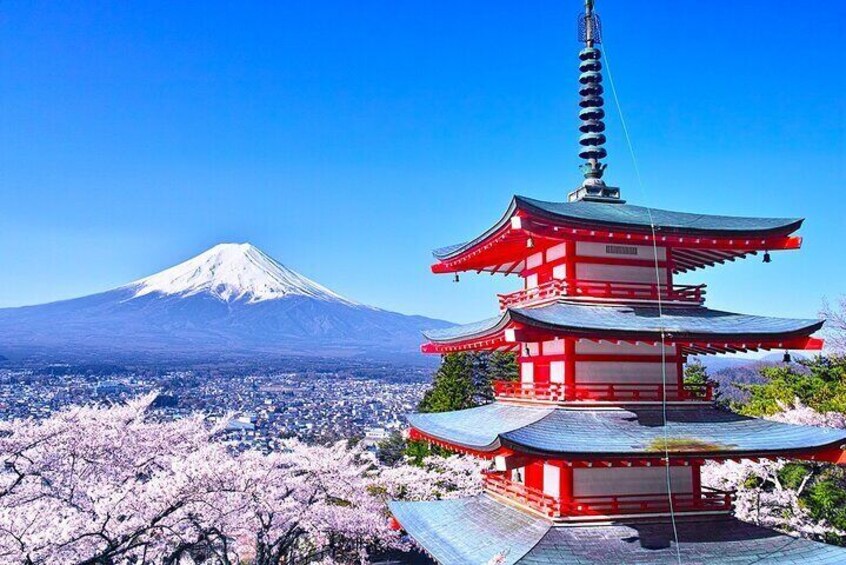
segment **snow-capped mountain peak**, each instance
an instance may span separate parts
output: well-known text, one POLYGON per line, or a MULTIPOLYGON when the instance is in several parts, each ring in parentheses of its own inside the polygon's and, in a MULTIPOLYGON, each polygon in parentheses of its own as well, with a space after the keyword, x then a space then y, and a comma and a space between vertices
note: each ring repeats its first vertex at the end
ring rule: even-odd
POLYGON ((294 296, 303 296, 325 301, 338 302, 350 305, 357 304, 282 265, 251 244, 222 243, 215 246, 191 259, 165 270, 127 285, 134 290, 134 298, 156 293, 166 295, 191 296, 206 293, 226 302, 245 300, 248 304, 294 296))

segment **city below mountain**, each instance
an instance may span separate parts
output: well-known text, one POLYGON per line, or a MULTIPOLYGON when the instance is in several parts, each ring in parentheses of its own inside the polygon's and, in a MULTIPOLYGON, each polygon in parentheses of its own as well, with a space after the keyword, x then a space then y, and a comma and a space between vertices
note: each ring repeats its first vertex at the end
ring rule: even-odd
POLYGON ((11 359, 22 359, 177 360, 206 361, 295 356, 343 357, 358 356, 379 359, 411 360, 420 357, 421 330, 451 326, 445 321, 396 313, 354 302, 289 269, 250 244, 220 244, 191 259, 159 273, 103 293, 42 305, 0 309, 0 353, 11 359))

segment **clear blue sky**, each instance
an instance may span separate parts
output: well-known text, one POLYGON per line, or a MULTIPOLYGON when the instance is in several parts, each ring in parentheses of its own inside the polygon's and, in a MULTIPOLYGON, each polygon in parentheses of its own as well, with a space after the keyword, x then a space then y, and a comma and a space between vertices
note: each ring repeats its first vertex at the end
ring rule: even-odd
MULTIPOLYGON (((390 309, 466 322, 496 313, 494 293, 515 287, 516 279, 469 275, 458 285, 429 273, 430 249, 472 237, 498 219, 513 192, 555 201, 578 184, 575 20, 581 0, 517 2, 158 2, 4 2, 0 11, 0 306, 31 304, 102 291, 170 266, 222 241, 248 241, 297 270, 350 297, 390 309)), ((776 255, 769 266, 756 259, 688 275, 685 281, 711 283, 710 305, 755 313, 813 316, 823 297, 846 293, 844 255, 846 240, 846 49, 846 1, 831 0, 808 3, 767 0, 733 2, 598 0, 608 52, 646 185, 639 189, 615 111, 610 107, 608 180, 632 203, 708 213, 807 217, 804 250, 776 255)))

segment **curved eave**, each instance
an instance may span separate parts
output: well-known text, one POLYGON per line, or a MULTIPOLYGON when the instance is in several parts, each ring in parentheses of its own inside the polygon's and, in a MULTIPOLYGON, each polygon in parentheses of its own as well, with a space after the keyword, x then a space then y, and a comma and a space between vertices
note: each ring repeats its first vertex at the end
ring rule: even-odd
POLYGON ((389 502, 389 510, 405 531, 436 561, 444 565, 480 565, 496 561, 504 565, 592 564, 598 565, 675 563, 680 555, 684 563, 719 563, 772 565, 782 563, 803 563, 819 565, 832 565, 846 562, 846 548, 794 537, 727 517, 677 517, 674 521, 664 520, 632 521, 579 527, 555 526, 548 520, 522 511, 484 494, 469 498, 418 502, 389 502))
MULTIPOLYGON (((825 320, 789 319, 736 315, 729 313, 719 313, 735 316, 740 319, 751 318, 769 321, 790 327, 788 331, 782 330, 728 331, 724 329, 702 330, 693 330, 682 325, 678 325, 678 321, 668 314, 673 309, 665 308, 663 316, 659 318, 657 314, 657 308, 631 308, 625 307, 618 310, 645 311, 655 311, 655 316, 650 318, 658 320, 665 320, 666 324, 638 328, 632 327, 604 325, 576 324, 568 322, 567 309, 559 322, 537 317, 532 313, 542 311, 546 308, 529 309, 508 309, 507 320, 535 330, 545 330, 553 334, 564 334, 568 336, 583 338, 651 340, 660 339, 663 332, 668 340, 676 342, 691 341, 769 343, 782 341, 787 342, 792 338, 809 336, 822 328, 825 320)), ((568 310, 611 309, 615 307, 598 306, 566 305, 568 310)), ((678 309, 676 311, 690 313, 701 311, 712 313, 716 311, 702 307, 678 309)), ((565 304, 559 303, 547 308, 556 308, 565 304)))
POLYGON ((498 453, 502 447, 501 438, 503 434, 538 421, 552 412, 552 408, 517 407, 499 403, 446 413, 421 413, 408 415, 407 420, 412 429, 422 436, 418 438, 442 444, 453 449, 488 456, 498 453))
POLYGON ((466 325, 424 332, 424 336, 430 341, 421 348, 426 353, 443 353, 470 350, 514 350, 521 342, 539 342, 561 337, 597 340, 658 342, 664 337, 664 342, 687 347, 690 354, 725 353, 765 349, 821 350, 823 343, 821 339, 809 337, 822 327, 824 320, 774 318, 737 314, 712 310, 703 307, 687 308, 663 308, 660 318, 656 307, 601 306, 579 304, 563 301, 535 308, 508 309, 501 316, 466 325))
MULTIPOLYGON (((539 251, 566 239, 648 244, 653 241, 651 226, 643 223, 646 208, 622 204, 580 203, 551 203, 515 196, 500 220, 474 240, 434 250, 433 254, 437 262, 431 266, 434 273, 444 273, 474 270, 504 273, 520 272, 524 268, 527 243, 530 237, 539 251), (607 212, 583 217, 550 211, 555 207, 580 206, 607 212), (617 211, 616 215, 624 219, 628 216, 640 221, 610 221, 604 218, 608 211, 617 211)), ((674 271, 683 272, 741 258, 762 250, 796 249, 801 246, 801 238, 788 236, 801 227, 802 219, 749 218, 690 214, 653 209, 655 218, 668 217, 667 225, 656 225, 656 243, 681 250, 674 271), (761 224, 758 229, 716 229, 707 227, 709 221, 717 225, 721 222, 727 225, 761 224), (698 222, 706 227, 684 227, 679 219, 673 225, 673 218, 683 218, 692 226, 698 222)))
POLYGON ((528 407, 496 402, 480 407, 446 413, 413 415, 408 418, 412 428, 425 439, 463 451, 492 455, 503 451, 552 458, 580 461, 600 460, 609 458, 660 459, 667 453, 672 457, 714 459, 746 457, 789 457, 844 463, 843 445, 846 441, 846 431, 788 424, 745 417, 711 407, 670 408, 666 414, 667 424, 663 425, 664 411, 656 408, 597 410, 528 407))

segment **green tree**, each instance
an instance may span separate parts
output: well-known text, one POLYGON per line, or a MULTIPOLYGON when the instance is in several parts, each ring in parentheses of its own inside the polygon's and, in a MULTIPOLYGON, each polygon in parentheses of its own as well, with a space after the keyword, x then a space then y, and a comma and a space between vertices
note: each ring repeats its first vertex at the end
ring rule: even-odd
POLYGON ((474 391, 474 401, 476 405, 485 404, 494 400, 493 382, 500 380, 517 380, 518 376, 516 358, 513 353, 503 352, 477 352, 467 354, 472 360, 472 376, 474 391))
POLYGON ((435 374, 432 385, 425 393, 418 407, 418 411, 426 413, 444 412, 469 408, 477 405, 476 398, 476 390, 474 384, 474 367, 477 361, 473 355, 465 353, 451 353, 443 356, 441 365, 435 374))
MULTIPOLYGON (((735 385, 749 393, 747 401, 733 404, 732 409, 749 416, 760 417, 771 416, 792 405, 796 399, 817 412, 843 412, 846 408, 846 357, 839 356, 819 357, 808 360, 762 367, 759 372, 765 381, 759 384, 735 385)), ((846 470, 833 465, 808 462, 794 462, 784 465, 777 475, 782 486, 796 490, 800 504, 806 508, 814 519, 824 521, 841 530, 846 529, 846 470)), ((837 536, 826 536, 826 542, 843 545, 845 541, 837 536)))
POLYGON ((378 460, 384 465, 393 466, 403 461, 406 453, 407 443, 403 437, 402 433, 398 431, 394 431, 385 439, 377 445, 376 455, 378 460))
POLYGON ((819 412, 846 412, 846 358, 818 356, 812 359, 764 367, 760 371, 766 382, 759 384, 735 385, 749 393, 748 401, 734 405, 735 410, 743 414, 756 417, 769 416, 775 414, 798 399, 807 406, 819 412))
POLYGON ((515 353, 510 352, 492 352, 490 356, 489 368, 490 380, 515 381, 519 378, 517 362, 515 353))
POLYGON ((683 382, 685 386, 690 386, 695 390, 710 384, 714 387, 714 400, 720 403, 720 393, 718 389, 718 383, 713 382, 710 378, 704 365, 699 359, 694 359, 685 364, 683 375, 683 382))

